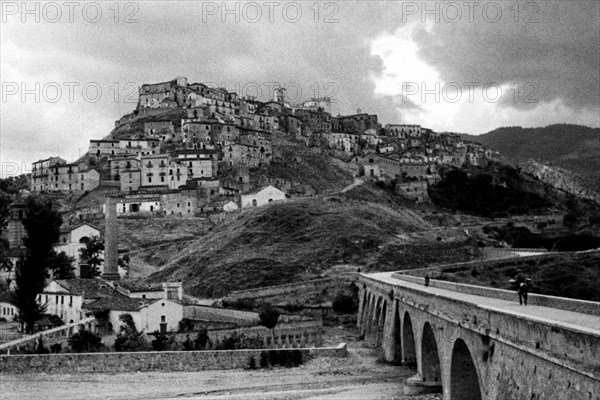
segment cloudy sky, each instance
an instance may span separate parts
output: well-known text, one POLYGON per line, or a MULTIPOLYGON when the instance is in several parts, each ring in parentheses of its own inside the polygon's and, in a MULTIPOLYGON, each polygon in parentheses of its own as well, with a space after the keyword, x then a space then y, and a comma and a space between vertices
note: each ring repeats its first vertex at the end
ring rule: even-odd
POLYGON ((32 161, 57 154, 71 162, 86 151, 90 139, 99 139, 110 133, 116 119, 135 109, 137 85, 185 76, 191 82, 208 82, 245 95, 259 95, 266 101, 274 84, 286 86, 291 101, 318 96, 329 96, 334 100, 333 113, 350 114, 358 110, 378 114, 382 124, 394 122, 415 123, 438 130, 481 134, 502 126, 541 126, 565 122, 598 127, 600 122, 600 1, 477 2, 341 1, 200 2, 184 1, 84 2, 30 2, 3 1, 0 40, 0 74, 2 89, 0 117, 0 154, 3 175, 27 171, 32 161))

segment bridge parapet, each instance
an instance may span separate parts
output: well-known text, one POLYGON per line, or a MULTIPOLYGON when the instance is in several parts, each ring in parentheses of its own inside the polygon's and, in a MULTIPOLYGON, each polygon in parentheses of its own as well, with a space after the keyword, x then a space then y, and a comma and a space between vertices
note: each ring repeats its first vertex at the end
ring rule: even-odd
MULTIPOLYGON (((580 313, 600 316, 600 303, 596 302, 573 299, 529 293, 528 298, 528 304, 554 308, 576 312, 580 313)), ((430 286, 462 293, 499 299, 509 301, 515 301, 517 294, 513 291, 459 283, 430 279, 430 286)), ((421 285, 424 285, 425 279, 421 277, 414 276, 401 273, 393 273, 393 278, 421 285)))

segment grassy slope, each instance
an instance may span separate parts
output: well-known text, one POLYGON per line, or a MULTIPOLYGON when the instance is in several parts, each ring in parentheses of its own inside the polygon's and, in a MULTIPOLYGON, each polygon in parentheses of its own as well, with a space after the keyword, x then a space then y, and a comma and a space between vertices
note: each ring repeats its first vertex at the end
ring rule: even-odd
POLYGON ((262 167, 252 171, 251 176, 256 177, 262 175, 280 178, 293 181, 303 185, 308 185, 314 188, 317 193, 325 193, 339 190, 353 182, 352 174, 340 168, 331 157, 325 154, 314 153, 311 149, 302 144, 298 143, 288 136, 280 133, 276 133, 272 135, 273 146, 277 149, 277 153, 272 163, 268 166, 262 167))
POLYGON ((535 293, 594 301, 600 301, 600 292, 598 288, 600 284, 600 252, 575 254, 571 253, 560 254, 548 259, 508 260, 500 265, 489 268, 481 267, 473 269, 473 267, 462 267, 450 272, 446 271, 439 276, 433 276, 434 279, 442 279, 462 283, 488 286, 510 290, 509 280, 515 277, 518 268, 522 269, 526 276, 531 277, 534 284, 533 293, 535 293))
POLYGON ((215 228, 208 234, 191 244, 184 252, 184 256, 148 278, 148 282, 159 282, 169 279, 182 279, 185 288, 193 294, 205 295, 213 289, 215 297, 233 290, 287 283, 293 280, 308 279, 315 277, 333 265, 350 263, 359 265, 372 264, 380 258, 380 251, 399 241, 397 235, 415 233, 432 227, 413 211, 402 209, 395 210, 379 204, 335 198, 324 200, 319 198, 301 199, 271 205, 242 212, 236 219, 215 228))

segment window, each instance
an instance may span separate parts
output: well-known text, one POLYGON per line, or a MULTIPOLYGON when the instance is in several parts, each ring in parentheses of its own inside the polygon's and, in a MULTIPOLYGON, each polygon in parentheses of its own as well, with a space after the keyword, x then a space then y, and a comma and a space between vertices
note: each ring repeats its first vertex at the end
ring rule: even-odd
POLYGON ((252 201, 252 206, 255 207, 257 206, 257 201, 258 200, 254 199, 252 201))
POLYGON ((61 305, 64 304, 64 297, 66 296, 61 296, 61 305))
POLYGON ((73 306, 73 296, 69 296, 70 300, 69 298, 69 306, 73 306))

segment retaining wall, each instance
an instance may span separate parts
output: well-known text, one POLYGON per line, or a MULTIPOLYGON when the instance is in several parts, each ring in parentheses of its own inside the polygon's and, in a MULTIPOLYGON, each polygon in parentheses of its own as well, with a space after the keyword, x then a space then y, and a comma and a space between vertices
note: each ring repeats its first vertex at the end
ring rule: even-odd
POLYGON ((212 307, 197 305, 188 305, 184 307, 183 317, 188 319, 201 320, 225 322, 231 322, 240 325, 255 325, 259 319, 257 313, 221 308, 212 307))
MULTIPOLYGON (((248 368, 253 357, 257 366, 259 363, 262 350, 229 350, 227 351, 180 351, 104 353, 56 354, 38 355, 6 355, 0 356, 0 374, 46 373, 56 374, 87 373, 114 373, 148 371, 186 371, 191 372, 204 370, 233 369, 248 368)), ((299 350, 304 361, 317 357, 345 357, 347 353, 346 343, 343 343, 335 347, 291 349, 277 350, 286 353, 289 357, 299 350)))
POLYGON ((356 282, 358 274, 346 274, 348 275, 331 278, 324 278, 289 284, 279 285, 232 292, 225 299, 229 301, 244 298, 264 298, 287 295, 302 294, 318 291, 335 287, 339 287, 340 283, 345 283, 356 282))
MULTIPOLYGON (((247 327, 209 331, 208 333, 213 349, 226 338, 234 334, 243 335, 248 338, 258 338, 263 344, 265 348, 287 348, 318 347, 323 344, 323 328, 321 320, 307 320, 309 321, 296 322, 288 324, 278 324, 274 332, 262 326, 247 327)), ((193 333, 178 333, 175 341, 182 342, 186 340, 187 334, 193 340, 197 335, 193 333)))

